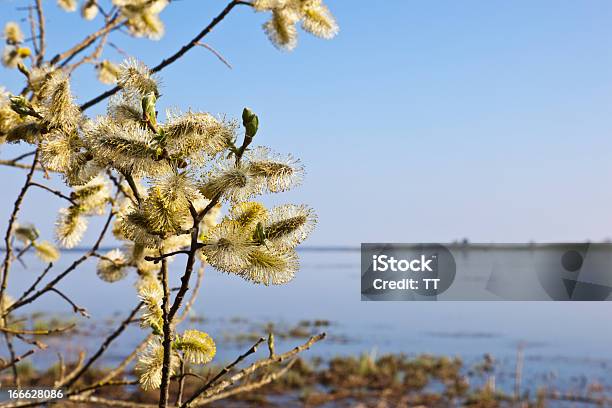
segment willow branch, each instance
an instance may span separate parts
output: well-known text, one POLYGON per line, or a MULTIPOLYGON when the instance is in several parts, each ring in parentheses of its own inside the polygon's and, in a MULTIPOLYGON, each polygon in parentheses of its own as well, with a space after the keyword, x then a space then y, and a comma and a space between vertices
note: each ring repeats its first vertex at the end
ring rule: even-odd
POLYGON ((55 383, 54 386, 56 388, 62 387, 65 383, 71 381, 81 370, 85 361, 85 359, 86 355, 84 351, 80 351, 79 354, 78 359, 73 370, 60 381, 55 383))
POLYGON ((162 376, 160 388, 159 404, 159 408, 166 408, 169 396, 170 368, 172 348, 172 326, 171 324, 172 320, 169 314, 170 294, 168 283, 168 268, 166 259, 162 259, 162 264, 160 273, 163 291, 162 313, 163 327, 163 339, 162 343, 163 347, 163 359, 162 376))
POLYGON ((62 53, 56 55, 51 59, 50 63, 54 65, 63 60, 68 61, 76 55, 91 45, 100 37, 109 32, 116 27, 127 22, 117 14, 107 22, 104 27, 89 35, 79 43, 68 50, 62 53))
POLYGON ((46 25, 44 15, 42 4, 42 0, 36 0, 36 12, 37 14, 39 34, 38 35, 39 39, 39 43, 37 57, 36 65, 41 66, 44 59, 45 49, 46 48, 45 41, 46 37, 45 26, 46 25))
MULTIPOLYGON (((27 170, 31 169, 31 165, 21 163, 17 163, 12 160, 0 160, 0 165, 17 168, 22 169, 27 169, 27 170)), ((44 171, 44 170, 41 166, 37 165, 35 169, 35 170, 40 171, 44 171)))
MULTIPOLYGON (((3 333, 7 346, 11 360, 17 362, 16 358, 17 359, 13 344, 12 337, 7 333, 3 333)), ((20 380, 19 373, 17 369, 16 363, 11 366, 13 376, 14 384, 17 388, 20 388, 20 380)), ((4 324, 6 324, 6 318, 3 319, 4 324)))
MULTIPOLYGON (((309 349, 314 344, 324 339, 326 335, 324 332, 315 336, 313 336, 305 343, 292 349, 290 351, 270 357, 266 359, 260 360, 243 369, 226 380, 214 385, 214 383, 210 386, 207 384, 195 392, 186 402, 181 405, 181 408, 185 408, 194 402, 198 403, 200 399, 206 399, 221 392, 228 387, 232 385, 246 376, 264 367, 284 361, 296 355, 301 352, 309 349)), ((266 340, 262 338, 261 341, 266 340)))
POLYGON ((110 334, 100 346, 98 350, 92 356, 71 379, 60 386, 64 386, 69 389, 87 370, 99 357, 101 357, 106 350, 115 339, 125 330, 136 314, 140 309, 142 305, 141 301, 131 312, 127 318, 121 323, 117 329, 110 334))
MULTIPOLYGON (((109 31, 103 34, 100 38, 99 42, 94 51, 90 54, 82 58, 77 62, 67 67, 67 72, 72 72, 80 66, 85 63, 91 63, 99 60, 101 56, 108 37, 113 30, 109 30, 109 31)), ((67 60, 62 66, 66 66, 69 60, 67 60)), ((107 23, 111 21, 107 17, 107 23)), ((119 26, 114 28, 121 27, 119 26)))
POLYGON ((59 191, 57 190, 52 189, 42 184, 40 184, 36 182, 30 182, 29 185, 43 189, 59 197, 68 201, 73 205, 77 205, 77 203, 70 197, 65 195, 59 191))
POLYGON ((286 374, 291 368, 297 360, 293 359, 283 368, 271 374, 266 375, 260 380, 239 386, 224 392, 221 392, 205 399, 198 400, 198 405, 204 405, 242 393, 249 392, 262 387, 276 380, 286 374))
POLYGON ((49 272, 53 265, 53 263, 49 263, 47 267, 45 269, 38 277, 32 285, 25 291, 24 292, 16 302, 20 302, 24 299, 32 292, 36 289, 36 287, 40 282, 46 275, 49 272))
POLYGON ((31 41, 34 49, 35 56, 37 57, 39 54, 39 46, 38 48, 39 43, 37 42, 36 25, 33 13, 34 7, 30 6, 27 7, 28 13, 28 21, 29 21, 31 37, 30 38, 25 40, 25 42, 31 41))
POLYGON ((227 60, 224 56, 211 46, 205 43, 199 42, 196 44, 208 50, 214 55, 225 65, 230 69, 232 69, 232 66, 227 60))
POLYGON ((90 318, 90 316, 86 309, 78 306, 69 298, 63 293, 56 288, 53 287, 48 290, 57 294, 69 303, 72 307, 74 312, 78 313, 87 318, 90 318))
POLYGON ((261 337, 246 352, 236 358, 233 362, 226 366, 221 370, 210 380, 199 389, 194 394, 191 398, 181 405, 181 407, 186 407, 201 394, 205 392, 211 388, 216 382, 228 373, 237 365, 242 361, 252 354, 256 352, 259 345, 265 341, 265 338, 261 337))
POLYGON ((12 245, 11 241, 13 230, 20 208, 33 176, 38 160, 39 150, 37 148, 24 184, 14 204, 13 210, 11 214, 5 236, 5 258, 3 264, 3 268, 2 281, 0 289, 0 303, 2 303, 8 282, 12 256, 12 245))
POLYGON ((96 253, 109 227, 114 214, 111 208, 109 215, 99 236, 92 249, 73 262, 70 266, 41 289, 31 295, 20 301, 15 303, 8 307, 4 314, 4 316, 8 315, 12 311, 32 302, 45 293, 49 291, 59 282, 75 269, 82 263, 91 257, 96 253))
POLYGON ((21 361, 31 355, 35 353, 36 349, 31 349, 29 350, 23 354, 13 359, 9 362, 0 365, 0 371, 2 371, 10 367, 14 366, 21 361))
MULTIPOLYGON (((154 73, 158 72, 162 70, 179 59, 199 43, 201 39, 211 32, 213 28, 223 20, 236 5, 251 5, 251 3, 244 1, 233 0, 199 33, 190 41, 171 56, 163 60, 151 70, 154 73)), ((109 90, 86 102, 80 106, 81 112, 93 106, 118 92, 121 88, 117 86, 109 90)))
MULTIPOLYGON (((137 355, 141 351, 145 348, 148 342, 154 335, 150 334, 141 341, 141 342, 119 365, 100 380, 99 379, 98 384, 104 384, 110 381, 125 370, 125 369, 137 355)), ((176 318, 177 324, 184 320, 188 315, 196 299, 200 289, 204 274, 204 265, 202 264, 198 270, 196 284, 188 302, 186 302, 185 306, 180 316, 176 318)), ((75 391, 74 394, 77 394, 81 392, 75 391)), ((88 390, 83 393, 89 394, 88 390)))
POLYGON ((189 255, 191 251, 185 250, 178 250, 173 252, 172 252, 153 257, 154 256, 146 256, 143 258, 147 261, 153 262, 156 264, 165 259, 179 254, 184 254, 189 255))
MULTIPOLYGON (((8 161, 8 162, 12 163, 16 163, 21 160, 30 156, 34 155, 36 152, 37 151, 32 151, 20 155, 8 161)), ((30 168, 30 166, 27 166, 27 168, 30 168)))

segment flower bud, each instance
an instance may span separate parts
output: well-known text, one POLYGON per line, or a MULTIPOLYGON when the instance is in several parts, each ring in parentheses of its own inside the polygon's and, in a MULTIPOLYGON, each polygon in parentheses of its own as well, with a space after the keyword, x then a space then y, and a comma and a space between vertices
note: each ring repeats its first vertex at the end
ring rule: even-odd
POLYGON ((147 95, 143 97, 141 103, 144 116, 144 119, 150 123, 155 128, 157 124, 156 117, 156 99, 155 93, 152 91, 147 94, 147 95))
POLYGON ((11 109, 22 116, 26 116, 32 113, 33 109, 29 101, 23 96, 19 95, 20 96, 10 96, 10 103, 11 109))
POLYGON ((246 136, 253 138, 257 132, 259 123, 258 116, 249 109, 245 107, 242 114, 243 125, 246 131, 246 136))

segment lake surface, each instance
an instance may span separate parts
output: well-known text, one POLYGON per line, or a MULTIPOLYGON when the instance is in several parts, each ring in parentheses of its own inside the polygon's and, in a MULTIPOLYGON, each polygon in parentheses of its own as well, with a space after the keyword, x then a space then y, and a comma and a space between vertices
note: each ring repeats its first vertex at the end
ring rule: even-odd
MULTIPOLYGON (((289 328, 301 320, 329 319, 331 325, 323 328, 330 337, 312 349, 308 354, 326 357, 340 354, 401 352, 408 354, 432 353, 463 357, 467 364, 475 363, 486 353, 492 354, 498 363, 499 383, 510 391, 518 344, 525 344, 525 383, 529 387, 548 385, 564 389, 580 389, 593 380, 610 387, 612 372, 612 303, 601 302, 362 302, 360 294, 360 252, 355 250, 301 250, 300 255, 302 267, 295 279, 287 285, 275 287, 253 285, 236 276, 221 273, 211 268, 206 269, 201 293, 193 309, 193 321, 183 323, 182 328, 191 325, 208 332, 217 340, 218 361, 228 360, 249 347, 250 341, 234 341, 238 333, 254 332, 264 334, 266 322, 275 322, 278 327, 289 328)), ((136 305, 135 274, 129 275, 125 280, 111 284, 99 280, 95 273, 95 260, 91 260, 60 283, 58 287, 92 315, 92 319, 83 319, 85 337, 46 339, 49 344, 75 354, 80 348, 95 349, 112 327, 111 323, 122 319, 136 305)), ((31 284, 44 265, 34 257, 28 255, 25 259, 28 269, 16 263, 10 277, 9 294, 16 297, 31 284)), ((109 365, 123 356, 147 334, 135 324, 112 347, 102 364, 109 365)), ((22 313, 42 312, 64 316, 72 315, 69 306, 54 293, 47 293, 33 306, 23 307, 22 313)), ((49 274, 50 278, 61 272, 80 253, 70 252, 65 254, 49 274)), ((172 286, 178 286, 178 278, 185 259, 179 257, 171 263, 172 286)), ((56 361, 55 352, 35 353, 35 362, 40 365, 51 364, 56 361)), ((302 339, 279 340, 277 351, 300 343, 302 339)))

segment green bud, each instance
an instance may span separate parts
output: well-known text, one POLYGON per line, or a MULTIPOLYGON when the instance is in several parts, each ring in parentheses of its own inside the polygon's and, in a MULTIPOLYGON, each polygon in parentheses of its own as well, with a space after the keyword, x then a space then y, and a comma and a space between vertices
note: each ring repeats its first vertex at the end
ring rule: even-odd
POLYGON ((23 116, 31 115, 34 110, 32 106, 28 100, 24 96, 18 95, 20 96, 10 96, 10 105, 12 110, 23 116))
POLYGON ((22 62, 18 62, 17 69, 28 78, 30 77, 30 72, 28 69, 22 62))
POLYGON ((274 335, 271 330, 269 333, 268 339, 269 357, 273 357, 275 354, 275 340, 274 335))
POLYGON ((261 245, 265 245, 266 234, 262 223, 258 222, 255 229, 253 236, 253 241, 261 245))
POLYGON ((244 107, 242 115, 243 125, 246 131, 246 136, 253 138, 257 132, 259 123, 258 116, 249 109, 244 107))
POLYGON ((156 105, 156 99, 157 99, 155 94, 153 91, 148 94, 142 98, 141 102, 144 118, 144 120, 148 121, 155 128, 157 124, 157 116, 155 103, 156 105))
POLYGON ((38 230, 32 225, 21 225, 16 228, 14 232, 16 236, 20 241, 25 242, 30 241, 28 242, 33 242, 38 239, 40 235, 38 230))

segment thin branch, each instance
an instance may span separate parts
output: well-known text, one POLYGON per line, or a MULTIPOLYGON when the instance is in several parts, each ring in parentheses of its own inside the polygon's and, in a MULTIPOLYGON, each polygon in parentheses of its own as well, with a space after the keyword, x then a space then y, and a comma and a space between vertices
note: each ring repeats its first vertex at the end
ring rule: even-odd
POLYGON ((20 297, 16 302, 16 303, 20 302, 28 296, 31 292, 35 290, 36 287, 40 282, 46 275, 49 272, 53 265, 53 263, 49 263, 48 265, 35 281, 20 297))
POLYGON ((180 359, 180 364, 179 371, 180 375, 178 379, 178 389, 175 404, 175 406, 180 407, 183 396, 185 380, 188 374, 190 374, 191 373, 186 373, 186 364, 183 358, 180 359))
POLYGON ((248 375, 264 367, 287 360, 304 351, 309 349, 315 343, 324 339, 326 335, 324 332, 315 336, 313 336, 304 344, 295 347, 291 350, 282 354, 276 355, 274 357, 260 360, 243 369, 229 378, 211 387, 207 385, 197 390, 180 408, 187 408, 192 402, 197 402, 201 399, 205 399, 217 394, 248 375))
MULTIPOLYGON (((109 382, 119 374, 125 370, 125 369, 131 362, 147 345, 149 341, 153 336, 153 334, 149 334, 149 335, 145 337, 137 347, 127 356, 124 359, 118 366, 103 377, 98 383, 99 384, 103 385, 109 382)), ((89 395, 92 393, 89 391, 83 391, 77 390, 73 392, 74 395, 82 393, 85 393, 85 395, 89 395)))
MULTIPOLYGON (((173 63, 180 58, 200 42, 201 39, 211 32, 213 28, 223 20, 236 5, 252 5, 250 2, 233 0, 199 33, 188 43, 182 47, 173 55, 163 60, 151 70, 154 73, 159 72, 169 65, 173 63)), ((85 110, 113 95, 119 91, 121 87, 117 86, 109 90, 86 102, 80 106, 81 111, 85 110)))
POLYGON ((237 365, 242 361, 252 354, 256 352, 259 345, 265 341, 265 338, 261 337, 247 351, 236 358, 233 362, 226 366, 221 370, 215 376, 199 389, 194 394, 191 398, 181 405, 181 407, 185 407, 198 397, 200 395, 205 392, 209 389, 221 378, 228 373, 237 365))
MULTIPOLYGON (((84 57, 79 61, 67 67, 67 72, 72 72, 80 66, 85 63, 91 63, 95 62, 100 59, 101 56, 108 37, 112 31, 111 30, 102 35, 98 44, 95 49, 92 53, 84 57)), ((68 60, 60 66, 64 67, 68 64, 68 60)), ((107 23, 111 22, 107 17, 107 23)))
MULTIPOLYGON (((30 165, 21 163, 16 163, 12 161, 14 160, 0 160, 0 165, 17 168, 24 169, 28 169, 28 171, 31 167, 30 165)), ((37 165, 35 170, 40 171, 44 171, 44 169, 39 165, 37 165)))
POLYGON ((72 204, 77 206, 77 203, 70 197, 65 195, 59 191, 57 190, 52 189, 44 185, 40 184, 36 182, 30 182, 29 185, 43 189, 55 195, 68 201, 72 204))
POLYGON ((185 250, 179 250, 177 251, 176 251, 160 255, 155 257, 151 256, 146 256, 143 258, 147 261, 148 261, 152 262, 156 264, 165 259, 179 254, 184 254, 189 255, 191 251, 185 250))
POLYGON ((266 375, 260 380, 242 385, 229 390, 198 401, 198 405, 203 405, 211 403, 211 402, 227 398, 231 396, 246 392, 249 392, 262 387, 276 380, 286 374, 291 368, 297 360, 293 359, 283 368, 271 374, 266 375))
POLYGON ((108 45, 112 48, 114 49, 125 58, 129 58, 130 56, 127 52, 122 49, 112 42, 109 42, 108 45))
POLYGON ((36 29, 36 24, 34 20, 34 14, 33 16, 34 7, 30 6, 27 7, 28 13, 28 19, 30 27, 31 37, 25 40, 25 42, 29 42, 31 41, 33 45, 35 55, 36 55, 37 58, 39 54, 39 49, 37 40, 36 29))
POLYGON ((36 61, 37 66, 41 66, 44 59, 45 49, 46 45, 45 44, 45 21, 43 9, 42 4, 42 0, 36 0, 36 9, 38 20, 39 35, 38 33, 39 40, 39 44, 37 58, 37 63, 36 61))
MULTIPOLYGON (((124 370, 137 355, 141 351, 145 348, 148 342, 154 335, 150 334, 141 341, 141 342, 116 368, 111 371, 98 382, 100 384, 104 384, 114 378, 124 370)), ((204 274, 204 265, 202 264, 198 270, 196 284, 188 302, 187 301, 181 314, 177 319, 177 324, 183 321, 188 316, 192 306, 194 304, 200 289, 204 274)), ((91 393, 89 392, 85 392, 86 395, 91 393)), ((76 390, 73 394, 77 394, 76 390)))
MULTIPOLYGON (((17 363, 17 359, 12 340, 11 335, 7 333, 3 333, 7 346, 11 360, 16 362, 11 367, 13 376, 14 384, 17 388, 20 388, 20 379, 16 364, 17 363)), ((3 318, 4 325, 6 325, 6 318, 3 318)))
POLYGON ((5 236, 5 257, 3 265, 2 283, 0 289, 0 303, 2 303, 4 294, 8 283, 12 254, 12 248, 11 239, 15 222, 25 195, 29 187, 38 161, 39 150, 37 148, 24 184, 14 204, 13 210, 11 214, 5 236))
POLYGON ((29 356, 35 353, 37 349, 31 349, 29 350, 23 354, 13 359, 9 362, 0 365, 0 371, 2 371, 6 369, 7 368, 15 366, 18 363, 29 356))
POLYGON ((232 69, 233 68, 231 64, 224 58, 222 54, 206 43, 198 42, 197 45, 205 48, 215 55, 218 59, 230 69, 232 69))
POLYGON ((70 388, 86 371, 106 350, 109 346, 127 327, 133 318, 140 309, 142 305, 141 301, 131 312, 127 318, 120 324, 118 328, 109 335, 101 345, 97 351, 92 356, 83 366, 69 381, 61 385, 70 388))
POLYGON ((122 174, 128 183, 131 189, 134 196, 139 204, 141 204, 141 198, 139 194, 138 189, 133 178, 131 174, 127 172, 122 172, 122 174))
POLYGON ((162 343, 163 347, 163 359, 162 376, 160 388, 159 408, 166 408, 169 396, 169 387, 172 346, 172 328, 171 324, 172 320, 169 314, 170 304, 170 293, 168 283, 168 268, 166 258, 162 259, 162 264, 160 273, 163 291, 162 310, 163 332, 163 339, 162 343))
POLYGON ((3 316, 5 316, 14 310, 32 302, 45 293, 51 290, 54 286, 75 269, 82 263, 91 257, 98 249, 109 227, 114 214, 111 208, 109 215, 99 236, 92 249, 73 262, 69 267, 57 276, 41 289, 26 298, 14 303, 8 307, 3 316))
POLYGON ((59 388, 64 386, 66 382, 68 382, 72 380, 81 370, 83 366, 85 359, 86 355, 84 351, 80 351, 79 354, 78 359, 72 371, 66 376, 64 378, 61 382, 57 382, 54 384, 54 388, 59 388))
MULTIPOLYGON (((35 151, 31 151, 18 156, 10 160, 9 161, 9 162, 14 163, 16 163, 21 160, 30 156, 34 155, 37 152, 35 151)), ((30 167, 29 165, 28 168, 30 167)))
POLYGON ((96 41, 100 37, 109 32, 116 27, 125 23, 126 21, 117 13, 111 20, 106 23, 104 27, 89 35, 79 43, 68 50, 62 53, 56 55, 51 59, 50 64, 54 65, 63 60, 68 61, 80 52, 88 47, 96 41))
POLYGON ((48 290, 56 293, 69 303, 72 307, 74 312, 78 313, 87 318, 90 318, 90 316, 86 309, 78 306, 73 301, 60 291, 56 288, 53 287, 48 290))

